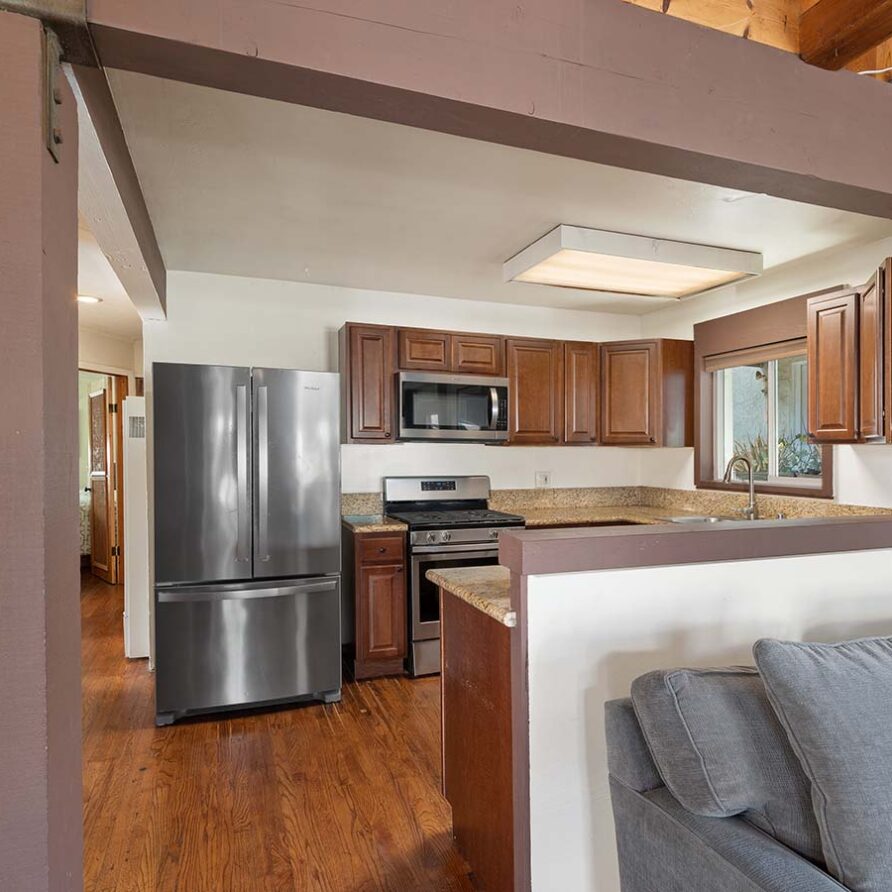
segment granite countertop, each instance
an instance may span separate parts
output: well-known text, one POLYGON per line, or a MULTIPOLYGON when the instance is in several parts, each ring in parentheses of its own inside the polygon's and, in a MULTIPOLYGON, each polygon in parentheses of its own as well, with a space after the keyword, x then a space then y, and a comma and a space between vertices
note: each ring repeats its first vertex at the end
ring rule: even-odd
POLYGON ((685 511, 673 511, 661 508, 633 505, 566 507, 565 506, 518 508, 514 511, 525 518, 527 527, 532 528, 547 526, 566 526, 620 522, 643 524, 653 524, 666 523, 669 517, 691 514, 685 511))
POLYGON ((513 628, 516 624, 516 614, 512 608, 509 595, 510 573, 507 568, 496 565, 487 566, 429 570, 426 574, 427 579, 442 588, 508 627, 513 628))
POLYGON ((380 514, 372 514, 368 515, 342 515, 342 523, 354 533, 406 532, 408 528, 406 524, 380 514))

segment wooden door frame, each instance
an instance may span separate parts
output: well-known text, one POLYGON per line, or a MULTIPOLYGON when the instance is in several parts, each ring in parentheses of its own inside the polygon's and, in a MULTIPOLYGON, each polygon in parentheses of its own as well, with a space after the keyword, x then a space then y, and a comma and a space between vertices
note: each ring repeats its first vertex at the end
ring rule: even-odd
POLYGON ((110 530, 114 544, 118 548, 113 576, 114 584, 122 584, 124 577, 125 547, 124 514, 123 429, 123 401, 132 391, 136 378, 131 370, 109 371, 112 367, 99 364, 79 365, 78 371, 101 375, 107 377, 107 387, 110 393, 109 404, 117 408, 113 411, 108 413, 106 437, 113 443, 113 448, 108 456, 110 484, 109 494, 114 497, 114 530, 110 530), (111 429, 112 436, 108 437, 111 429))

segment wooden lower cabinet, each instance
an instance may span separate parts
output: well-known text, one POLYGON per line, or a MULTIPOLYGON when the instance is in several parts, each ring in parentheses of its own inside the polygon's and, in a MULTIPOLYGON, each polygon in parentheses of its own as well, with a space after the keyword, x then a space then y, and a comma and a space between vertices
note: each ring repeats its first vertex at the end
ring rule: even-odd
POLYGON ((353 666, 355 678, 362 679, 403 673, 407 649, 407 599, 405 534, 399 533, 354 533, 345 527, 343 557, 346 623, 345 640, 353 633, 353 666))

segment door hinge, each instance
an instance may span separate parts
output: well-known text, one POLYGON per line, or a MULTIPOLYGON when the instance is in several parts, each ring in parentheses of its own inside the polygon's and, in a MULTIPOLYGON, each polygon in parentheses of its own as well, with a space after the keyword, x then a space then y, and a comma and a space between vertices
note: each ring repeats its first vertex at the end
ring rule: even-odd
POLYGON ((111 551, 112 557, 116 557, 120 556, 120 546, 116 545, 112 547, 111 551))
POLYGON ((118 404, 116 403, 112 403, 110 404, 109 405, 109 410, 108 408, 109 413, 117 413, 118 411, 118 404))
POLYGON ((60 162, 59 146, 63 141, 63 135, 57 109, 62 103, 62 93, 60 81, 62 77, 60 44, 55 32, 44 27, 44 58, 45 66, 44 89, 45 93, 44 108, 44 120, 46 147, 56 163, 60 162))

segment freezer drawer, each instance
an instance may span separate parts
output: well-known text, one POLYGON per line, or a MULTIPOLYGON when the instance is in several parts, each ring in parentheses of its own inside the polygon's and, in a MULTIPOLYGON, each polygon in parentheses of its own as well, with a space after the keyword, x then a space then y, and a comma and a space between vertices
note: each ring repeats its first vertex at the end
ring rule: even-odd
POLYGON ((336 699, 341 686, 340 620, 340 578, 333 576, 295 581, 290 580, 164 588, 156 589, 156 709, 159 725, 188 713, 292 699, 336 699))

